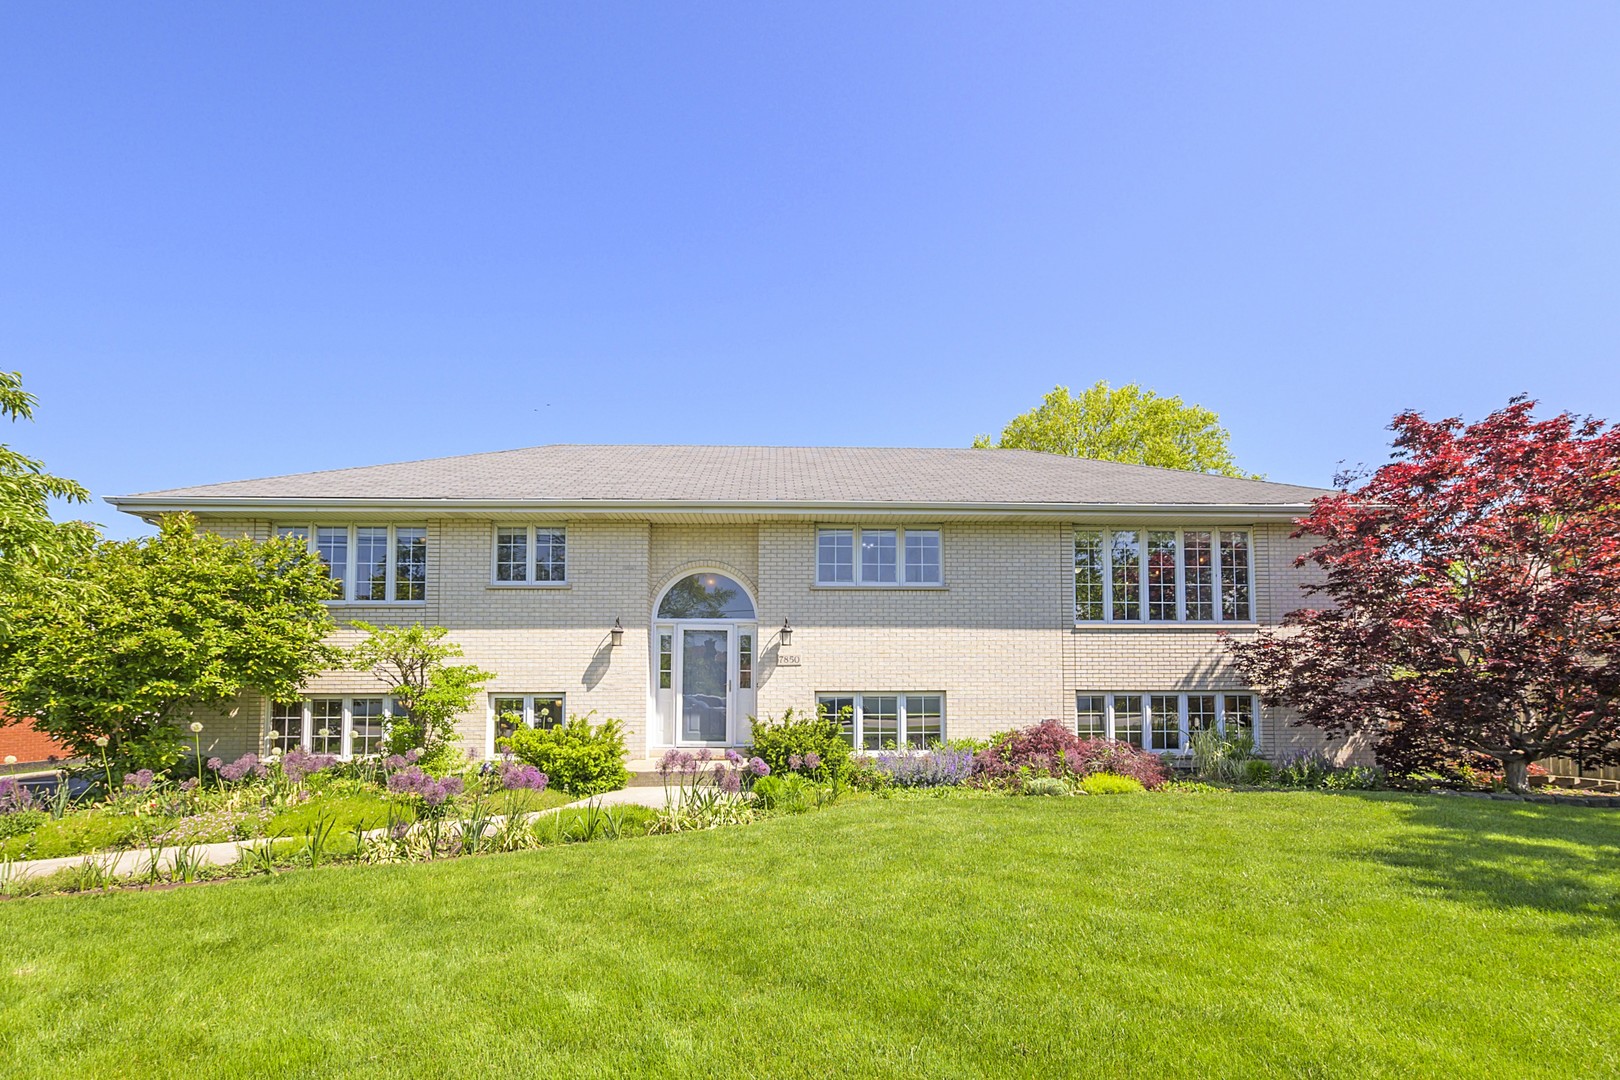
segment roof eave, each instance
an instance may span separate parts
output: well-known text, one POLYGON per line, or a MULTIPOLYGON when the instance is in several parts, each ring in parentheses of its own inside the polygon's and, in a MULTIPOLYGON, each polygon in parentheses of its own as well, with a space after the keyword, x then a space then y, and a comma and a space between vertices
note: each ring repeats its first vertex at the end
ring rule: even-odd
POLYGON ((1311 511, 1311 504, 1055 503, 999 502, 981 503, 791 500, 772 501, 427 499, 146 496, 109 496, 104 500, 121 511, 143 517, 182 512, 263 516, 267 510, 279 515, 307 512, 395 513, 408 512, 438 516, 486 516, 492 513, 547 513, 575 516, 644 514, 651 517, 686 515, 762 515, 811 518, 845 514, 914 516, 1053 518, 1075 520, 1173 516, 1182 521, 1209 518, 1290 521, 1311 511))

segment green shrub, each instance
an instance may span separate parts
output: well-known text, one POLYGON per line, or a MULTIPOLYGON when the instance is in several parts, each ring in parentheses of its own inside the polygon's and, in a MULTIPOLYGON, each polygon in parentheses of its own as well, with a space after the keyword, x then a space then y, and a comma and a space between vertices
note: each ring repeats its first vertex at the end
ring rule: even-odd
POLYGON ((1241 783, 1248 785, 1262 785, 1270 782, 1273 774, 1272 766, 1266 761, 1258 758, 1241 761, 1241 783))
POLYGON ((992 744, 990 739, 959 737, 946 740, 942 745, 946 749, 970 751, 976 753, 987 748, 992 744))
POLYGON ((0 814, 0 840, 29 833, 46 823, 50 818, 50 814, 40 810, 24 810, 0 814))
POLYGON ((519 759, 538 768, 547 775, 551 787, 582 798, 623 788, 630 778, 624 763, 627 755, 621 722, 610 718, 597 727, 590 724, 592 714, 571 716, 566 722, 548 729, 519 728, 508 738, 500 741, 501 747, 509 750, 519 759))
POLYGON ((1091 795, 1125 794, 1142 792, 1146 790, 1143 784, 1134 778, 1105 773, 1093 773, 1082 778, 1079 782, 1080 790, 1091 795))
POLYGON ((1072 794, 1071 789, 1067 782, 1057 777, 1045 777, 1038 776, 1025 779, 1022 786, 1023 794, 1033 796, 1066 796, 1072 794))
POLYGON ((1382 769, 1374 766, 1362 766, 1358 765, 1335 770, 1324 778, 1322 787, 1333 790, 1376 790, 1384 785, 1384 774, 1382 769))
POLYGON ((1244 783, 1248 763, 1259 758, 1252 736, 1244 735, 1229 739, 1213 728, 1207 728, 1191 734, 1189 745, 1195 772, 1204 779, 1228 783, 1244 783))
POLYGON ((810 777, 841 783, 847 780, 852 749, 845 739, 836 719, 829 717, 819 707, 817 714, 797 713, 790 707, 778 718, 754 719, 752 729, 752 753, 766 762, 774 775, 803 770, 810 777), (812 753, 819 758, 819 767, 804 767, 803 760, 812 753), (799 769, 794 768, 793 761, 799 759, 799 769))
POLYGON ((811 808, 815 801, 817 788, 813 781, 801 774, 786 773, 778 775, 774 774, 756 780, 753 789, 756 804, 762 809, 793 813, 800 813, 811 808))

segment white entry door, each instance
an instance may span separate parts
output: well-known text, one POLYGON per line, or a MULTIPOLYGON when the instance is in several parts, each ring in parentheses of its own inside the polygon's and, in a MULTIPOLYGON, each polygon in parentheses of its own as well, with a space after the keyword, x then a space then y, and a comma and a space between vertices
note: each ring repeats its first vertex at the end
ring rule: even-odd
POLYGON ((654 633, 654 699, 656 715, 654 746, 689 745, 735 745, 750 741, 748 722, 755 710, 756 692, 754 683, 757 624, 720 621, 685 621, 656 625, 654 633))

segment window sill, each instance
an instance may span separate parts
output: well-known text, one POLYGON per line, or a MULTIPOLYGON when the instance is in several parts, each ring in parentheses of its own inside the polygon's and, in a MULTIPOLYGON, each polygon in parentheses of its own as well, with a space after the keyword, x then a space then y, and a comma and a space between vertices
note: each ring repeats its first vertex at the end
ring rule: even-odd
POLYGON ((371 600, 328 600, 321 602, 330 607, 376 607, 395 608, 426 607, 427 600, 403 601, 371 600))
POLYGON ((1164 630, 1192 632, 1235 630, 1258 630, 1262 625, 1256 622, 1132 622, 1088 622, 1073 623, 1073 633, 1083 633, 1116 630, 1131 632, 1164 630))
POLYGON ((492 591, 525 590, 565 590, 571 588, 571 582, 492 582, 486 585, 487 589, 492 591))
POLYGON ((884 583, 876 584, 851 583, 817 583, 810 586, 813 591, 848 592, 886 592, 890 591, 909 592, 941 592, 950 591, 949 586, 941 583, 927 584, 884 583))

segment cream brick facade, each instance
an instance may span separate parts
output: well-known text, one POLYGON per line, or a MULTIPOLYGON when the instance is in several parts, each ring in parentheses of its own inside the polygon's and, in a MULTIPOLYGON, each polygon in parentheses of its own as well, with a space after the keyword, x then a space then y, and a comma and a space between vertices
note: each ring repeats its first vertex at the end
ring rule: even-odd
MULTIPOLYGON (((356 640, 347 620, 443 625, 475 664, 495 673, 487 694, 563 694, 569 711, 623 719, 633 757, 655 754, 652 614, 663 588, 697 569, 720 570, 752 592, 758 615, 757 713, 813 708, 817 692, 938 692, 944 694, 947 736, 982 736, 1049 717, 1074 723, 1076 693, 1242 690, 1220 644, 1220 628, 1200 624, 1076 625, 1073 618, 1073 523, 1056 520, 932 520, 942 533, 943 584, 938 587, 818 587, 815 582, 817 520, 766 514, 692 523, 626 515, 461 514, 449 516, 344 517, 285 514, 271 518, 201 517, 203 528, 266 539, 276 526, 306 522, 426 525, 428 537, 426 600, 415 604, 334 603, 338 645, 356 640), (503 586, 490 583, 494 532, 499 523, 563 524, 567 531, 567 582, 556 586, 503 586), (790 619, 800 666, 778 666, 778 627, 790 619), (609 644, 615 619, 626 629, 622 647, 609 644)), ((1255 610, 1260 626, 1305 603, 1299 589, 1309 573, 1292 565, 1304 542, 1291 540, 1287 524, 1231 520, 1253 532, 1255 610)), ((224 756, 262 747, 269 715, 268 703, 251 697, 205 717, 205 752, 224 756)), ((1315 730, 1288 727, 1285 717, 1267 709, 1261 716, 1261 742, 1272 755, 1321 743, 1315 730)), ((310 696, 376 696, 381 686, 366 672, 325 673, 306 688, 310 696)), ((466 748, 480 757, 489 750, 491 732, 487 696, 458 725, 466 748)), ((894 525, 896 517, 827 517, 821 525, 894 525)), ((1160 517, 1154 528, 1184 524, 1160 517)))

